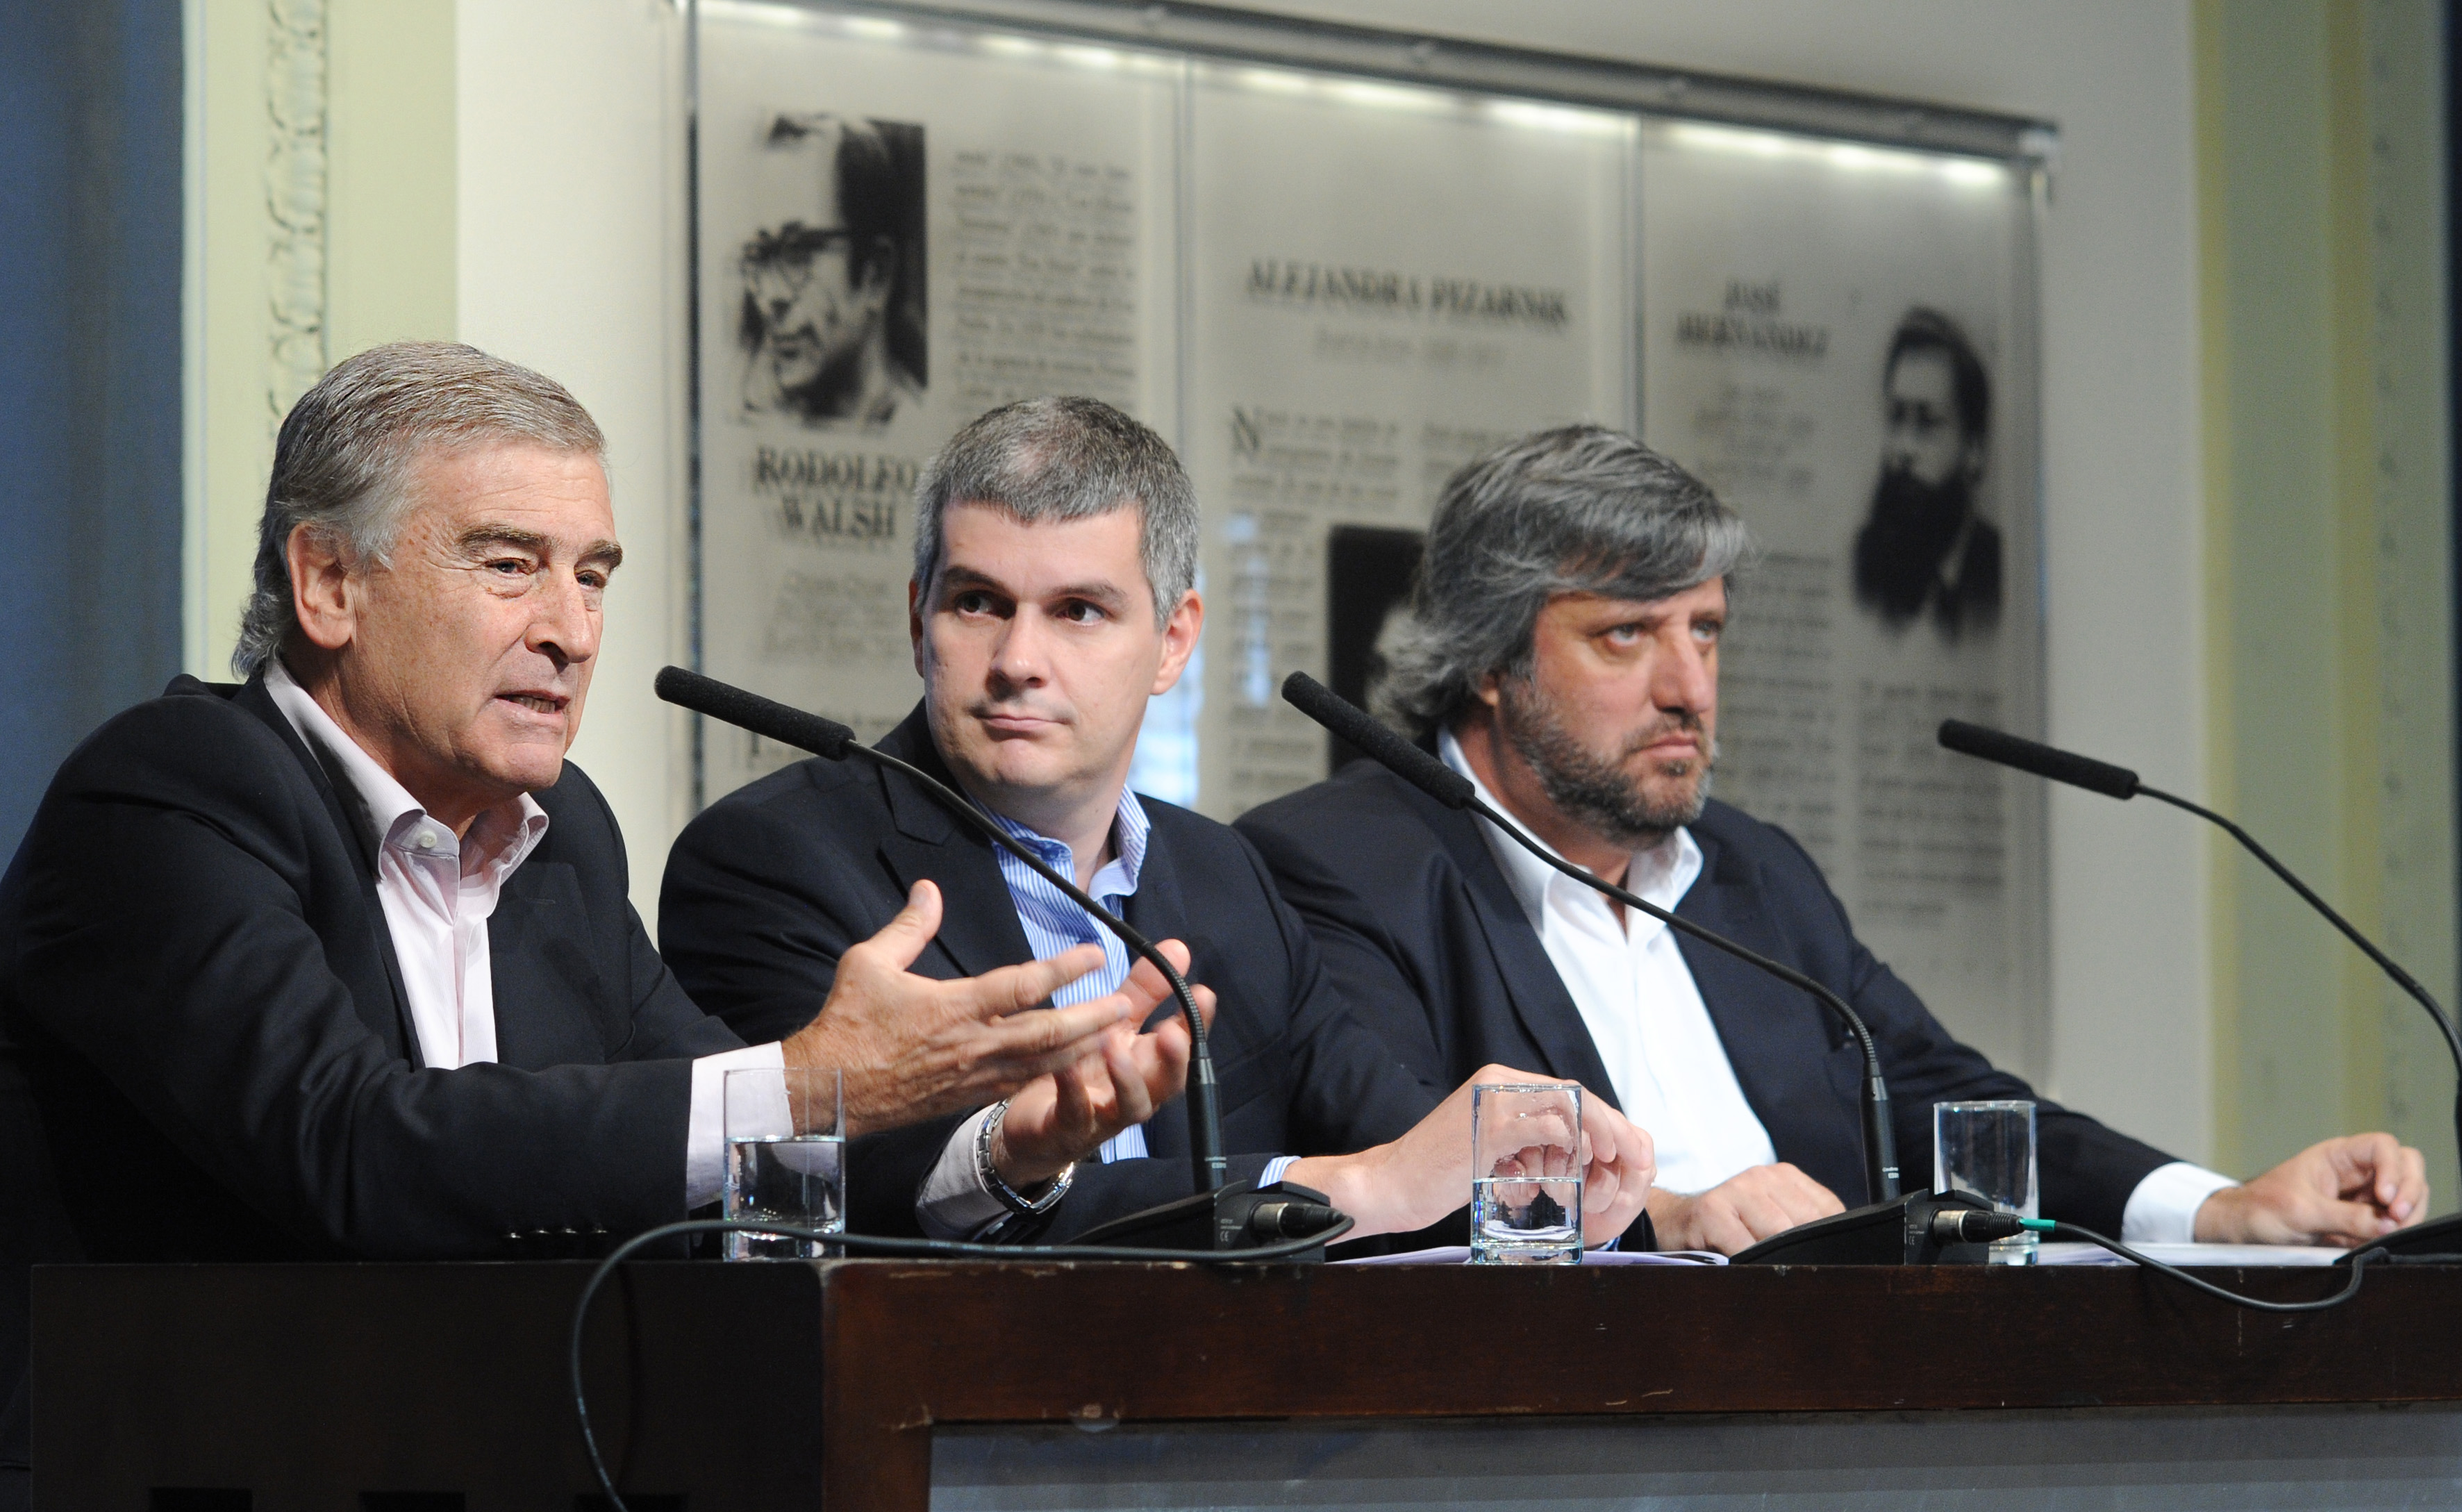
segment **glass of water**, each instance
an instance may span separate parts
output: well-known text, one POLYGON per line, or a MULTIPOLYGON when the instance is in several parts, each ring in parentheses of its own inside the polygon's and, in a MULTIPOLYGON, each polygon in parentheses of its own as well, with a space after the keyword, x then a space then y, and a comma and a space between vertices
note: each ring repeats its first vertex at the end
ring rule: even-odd
MULTIPOLYGON (((2027 1218, 2040 1218, 2035 1103, 2022 1100, 1943 1102, 1934 1106, 1935 1158, 1933 1189, 1936 1194, 1962 1194, 1990 1203, 1998 1212, 2027 1218)), ((2017 1238, 1992 1242, 1989 1263, 2000 1264, 2035 1264, 2038 1237, 2032 1230, 2017 1238)))
MULTIPOLYGON (((834 1233, 845 1232, 844 1119, 841 1073, 836 1069, 788 1068, 728 1070, 723 1079, 723 1112, 726 1151, 723 1214, 730 1220, 769 1222, 834 1233)), ((723 1253, 728 1260, 821 1258, 826 1252, 822 1242, 777 1236, 727 1233, 723 1253)))
POLYGON ((1581 1089, 1577 1084, 1479 1084, 1473 1088, 1472 1264, 1579 1264, 1583 1253, 1582 1214, 1584 1166, 1580 1135, 1581 1089))

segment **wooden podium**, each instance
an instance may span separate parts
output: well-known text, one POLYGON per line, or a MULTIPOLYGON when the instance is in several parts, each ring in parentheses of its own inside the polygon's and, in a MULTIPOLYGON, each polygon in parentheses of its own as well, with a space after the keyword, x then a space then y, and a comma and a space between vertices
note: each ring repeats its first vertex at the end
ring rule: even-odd
MULTIPOLYGON (((1733 1445, 1703 1471, 1815 1442, 1820 1414, 1924 1431, 2022 1423, 2026 1444, 2126 1419, 2170 1443, 2169 1423, 2244 1425, 2208 1458, 2285 1453, 2325 1432, 2362 1435, 2329 1455, 2335 1464, 2383 1463, 2386 1444, 2413 1446, 2408 1476, 2462 1486, 2462 1411, 2324 1413, 2332 1405, 2462 1402, 2462 1267, 2382 1267, 2345 1307, 2302 1317, 2254 1314, 2129 1268, 1234 1267, 863 1262, 630 1264, 599 1294, 585 1342, 585 1371, 601 1442, 636 1512, 800 1507, 917 1512, 935 1502, 936 1432, 972 1467, 1065 1463, 1080 1445, 1108 1455, 1112 1475, 1142 1432, 1236 1433, 1240 1454, 1277 1453, 1275 1434, 1341 1432, 1339 1445, 1304 1452, 1299 1480, 1374 1455, 1378 1433, 1432 1434, 1450 1425, 1555 1436, 1524 1444, 1539 1460, 1610 1465, 1619 1445, 1649 1443, 1656 1466, 1716 1422, 1733 1445), (1756 1426, 1787 1431, 1752 1450, 1756 1426)), ((152 1512, 586 1508, 603 1504, 579 1446, 566 1377, 566 1328, 586 1264, 47 1267, 34 1272, 34 1505, 152 1512)), ((2210 1271, 2235 1288, 2281 1299, 2323 1295, 2340 1272, 2210 1271)), ((1491 1434, 1470 1464, 1523 1453, 1491 1434)), ((1451 1472, 1457 1501, 1475 1506, 1475 1477, 1451 1472)), ((1150 1480, 1177 1460, 1157 1452, 1138 1460, 1150 1480)), ((1869 1445, 1878 1426, 1834 1441, 1869 1445)), ((944 1487, 942 1505, 979 1504, 944 1487)))

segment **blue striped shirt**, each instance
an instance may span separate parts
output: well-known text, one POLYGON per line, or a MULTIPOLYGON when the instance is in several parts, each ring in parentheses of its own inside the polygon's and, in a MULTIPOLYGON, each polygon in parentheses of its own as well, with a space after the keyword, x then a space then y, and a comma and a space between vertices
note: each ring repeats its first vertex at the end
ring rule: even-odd
MULTIPOLYGON (((1059 1007, 1092 1001, 1119 990, 1133 965, 1129 951, 1114 934, 1004 848, 994 852, 1034 957, 1044 960, 1079 944, 1095 943, 1104 950, 1104 965, 1053 993, 1051 1003, 1059 1007)), ((1124 788, 1112 835, 1115 856, 1096 872, 1085 891, 1113 915, 1125 915, 1128 898, 1136 892, 1152 827, 1134 793, 1124 788)), ((990 816, 1005 832, 1061 875, 1075 877, 1073 853, 1067 843, 1048 838, 995 811, 990 816)), ((1142 1125, 1127 1128, 1102 1145, 1098 1156, 1103 1162, 1150 1156, 1142 1125)), ((1298 1157, 1280 1155, 1267 1163, 1257 1185, 1267 1186, 1279 1181, 1298 1157)))
MULTIPOLYGON (((1118 991, 1134 964, 1128 949, 1115 935, 1005 849, 996 849, 996 856, 1034 958, 1046 960, 1076 945, 1093 943, 1104 949, 1104 965, 1055 991, 1050 1002, 1060 1007, 1092 1001, 1118 991)), ((1124 788, 1112 835, 1116 855, 1095 874, 1086 891, 1112 914, 1124 914, 1128 898, 1135 893, 1152 826, 1134 792, 1124 788)), ((1003 830, 1062 875, 1075 877, 1074 855, 1068 844, 1042 835, 995 811, 990 815, 1003 830)), ((1132 1126, 1103 1144, 1099 1156, 1104 1162, 1148 1156, 1142 1126, 1132 1126)))

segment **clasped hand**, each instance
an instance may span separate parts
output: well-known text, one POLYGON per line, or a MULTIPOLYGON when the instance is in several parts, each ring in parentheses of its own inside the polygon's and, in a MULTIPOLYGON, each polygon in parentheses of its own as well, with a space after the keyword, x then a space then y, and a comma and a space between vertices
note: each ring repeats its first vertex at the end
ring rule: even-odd
MULTIPOLYGON (((1354 1238, 1414 1231, 1438 1221, 1466 1204, 1470 1196, 1472 1088, 1479 1082, 1551 1083, 1558 1080, 1495 1065, 1482 1068, 1401 1138, 1351 1156, 1308 1157, 1293 1164, 1285 1179, 1325 1192, 1336 1207, 1355 1219, 1354 1238)), ((1583 1098, 1579 1154, 1583 1177, 1583 1231, 1586 1243, 1598 1244, 1619 1237, 1641 1213, 1654 1177, 1654 1156, 1650 1136, 1599 1097, 1583 1098)))

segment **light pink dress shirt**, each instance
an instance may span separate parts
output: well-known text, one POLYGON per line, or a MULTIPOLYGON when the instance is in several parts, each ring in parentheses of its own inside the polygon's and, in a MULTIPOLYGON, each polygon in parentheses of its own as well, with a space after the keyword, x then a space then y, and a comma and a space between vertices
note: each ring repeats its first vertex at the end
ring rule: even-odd
MULTIPOLYGON (((378 892, 398 963, 421 1060, 429 1069, 447 1070, 498 1058, 488 923, 507 879, 542 841, 551 818, 528 793, 482 813, 458 839, 339 726, 275 658, 266 665, 267 690, 295 730, 341 777, 345 804, 354 804, 378 851, 378 892)), ((780 1068, 783 1052, 774 1043, 694 1060, 686 1157, 686 1207, 716 1199, 723 1179, 723 1076, 725 1069, 780 1068)))

